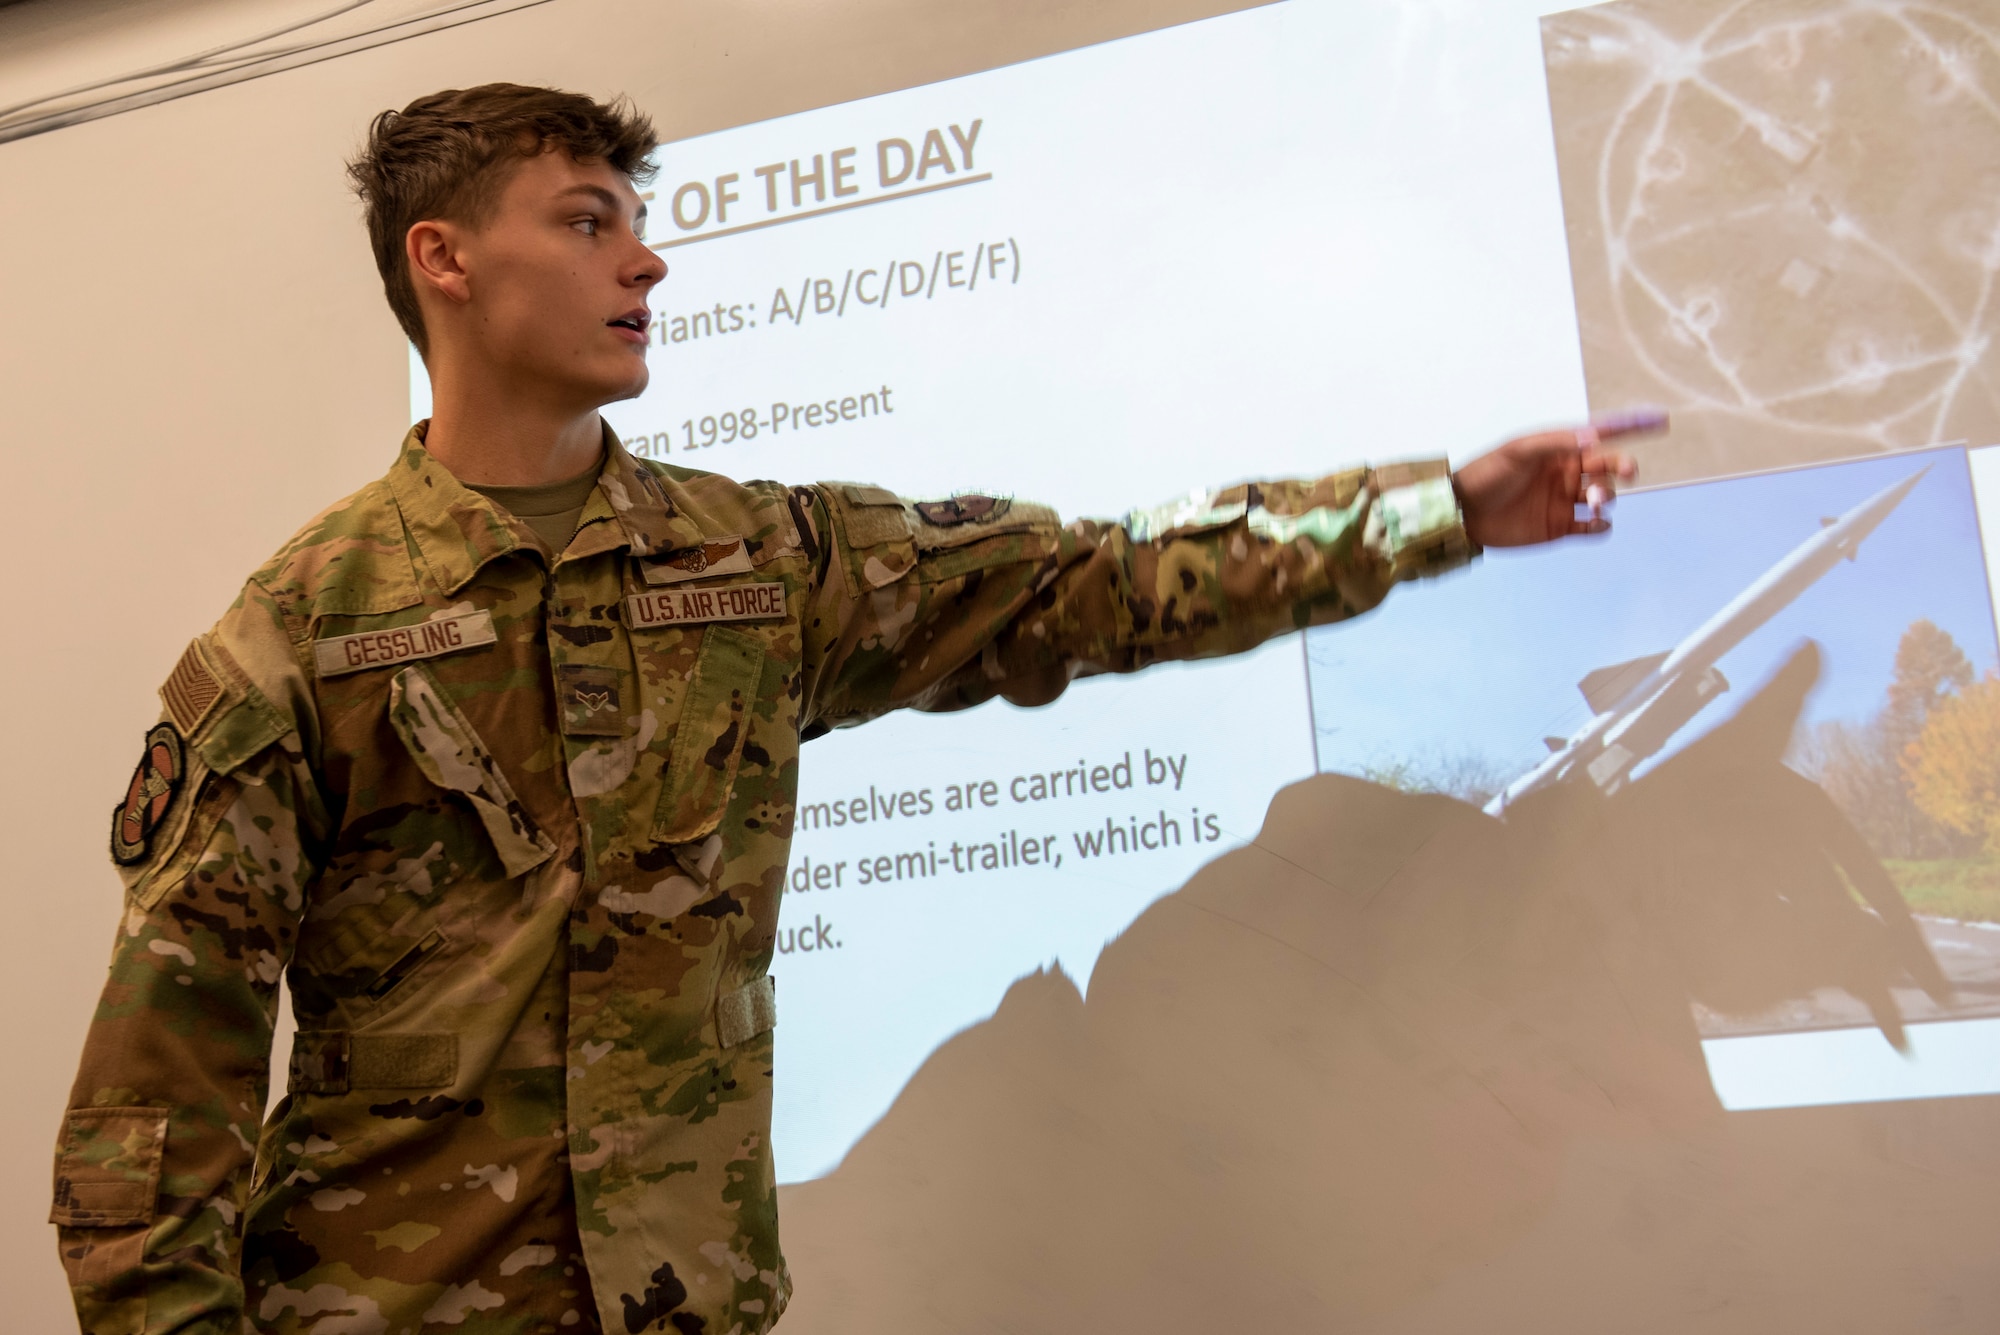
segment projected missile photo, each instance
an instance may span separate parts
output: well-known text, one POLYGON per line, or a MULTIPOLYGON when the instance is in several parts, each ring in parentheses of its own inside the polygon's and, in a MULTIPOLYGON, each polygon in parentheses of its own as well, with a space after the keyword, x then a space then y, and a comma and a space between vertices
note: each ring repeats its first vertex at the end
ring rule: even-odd
MULTIPOLYGON (((1981 729, 2000 712, 1994 632, 1967 451, 1950 448, 1640 493, 1619 501, 1617 539, 1565 571, 1559 603, 1532 592, 1533 558, 1491 559, 1485 585, 1445 584, 1434 599, 1398 605, 1343 637, 1309 636, 1320 766, 1412 792, 1445 794, 1512 821, 1550 794, 1600 801, 1622 818, 1653 807, 1663 829, 1695 809, 1707 813, 1666 856, 1688 868, 1682 906, 1660 903, 1688 954, 1729 957, 1730 975, 1688 992, 1719 1098, 1734 1108, 1994 1092, 1995 1017, 2000 1017, 2000 870, 1981 729), (1708 738, 1725 726, 1774 728, 1766 770, 1711 773, 1705 793, 1674 777, 1699 770, 1708 738), (1751 859, 1765 881, 1736 904, 1712 903, 1712 881, 1751 859), (1342 704, 1357 695, 1396 701, 1393 730, 1342 704), (1747 723, 1755 699, 1795 696, 1792 716, 1747 723), (1812 849, 1783 847, 1787 821, 1810 820, 1812 849), (1685 542, 1696 513, 1727 541, 1685 542)), ((1618 856, 1660 859, 1650 837, 1618 856)))

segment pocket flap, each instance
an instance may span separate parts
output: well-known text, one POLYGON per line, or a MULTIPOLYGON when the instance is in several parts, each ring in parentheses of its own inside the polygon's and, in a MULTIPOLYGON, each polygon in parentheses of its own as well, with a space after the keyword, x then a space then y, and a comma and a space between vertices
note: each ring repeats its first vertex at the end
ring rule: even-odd
POLYGON ((474 807, 510 877, 517 877, 550 858, 555 850, 554 844, 535 827, 491 754, 463 714, 445 694, 423 664, 403 668, 392 678, 389 711, 390 722, 423 773, 437 786, 463 794, 474 807))
POLYGON ((153 1107, 98 1107, 68 1109, 57 1161, 50 1222, 60 1226, 98 1228, 148 1224, 153 1220, 168 1128, 168 1109, 153 1107))
POLYGON ((716 828, 727 803, 744 744, 748 711, 761 682, 764 654, 760 640, 750 633, 723 626, 707 627, 671 744, 672 751, 655 818, 653 838, 658 843, 677 844, 698 840, 716 828))
POLYGON ((838 517, 849 547, 864 548, 894 542, 906 542, 911 538, 912 526, 903 500, 894 493, 880 487, 854 484, 836 484, 829 488, 836 496, 838 517))
POLYGON ((293 730, 291 722, 250 679, 228 652, 208 635, 191 641, 159 693, 169 715, 210 770, 227 775, 293 730))

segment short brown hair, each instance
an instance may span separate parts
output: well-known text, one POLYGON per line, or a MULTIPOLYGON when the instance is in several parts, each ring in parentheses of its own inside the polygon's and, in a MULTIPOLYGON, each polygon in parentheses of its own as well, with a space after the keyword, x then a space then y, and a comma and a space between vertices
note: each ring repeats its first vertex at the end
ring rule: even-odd
POLYGON ((428 345, 404 249, 408 228, 425 219, 447 219, 477 226, 489 214, 512 167, 543 152, 562 150, 578 161, 602 161, 640 184, 651 180, 654 170, 647 157, 659 142, 650 119, 622 97, 608 104, 569 91, 493 82, 464 90, 449 89, 416 99, 400 111, 384 111, 373 119, 364 149, 348 166, 348 174, 365 206, 368 234, 389 304, 410 340, 427 356, 428 345))

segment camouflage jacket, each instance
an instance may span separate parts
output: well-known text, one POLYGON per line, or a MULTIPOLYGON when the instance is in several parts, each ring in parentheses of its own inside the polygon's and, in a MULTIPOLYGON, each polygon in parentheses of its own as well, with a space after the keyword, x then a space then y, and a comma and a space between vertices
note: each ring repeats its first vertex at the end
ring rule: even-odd
POLYGON ((607 431, 607 463, 575 537, 553 563, 525 525, 463 486, 425 451, 419 426, 388 475, 315 518, 258 573, 216 628, 192 642, 162 690, 165 709, 112 823, 127 905, 58 1146, 53 1217, 85 1332, 573 1333, 577 1331, 763 1332, 787 1302, 769 1135, 774 989, 768 977, 793 822, 800 739, 903 706, 948 711, 999 696, 1027 705, 1049 701, 1075 676, 1245 650, 1276 634, 1371 608, 1398 578, 1459 565, 1470 553, 1442 463, 1238 487, 1114 523, 1062 523, 1043 507, 986 496, 914 503, 871 485, 747 483, 632 458, 607 431), (261 1129, 279 974, 288 976, 299 1030, 284 1098, 261 1129))

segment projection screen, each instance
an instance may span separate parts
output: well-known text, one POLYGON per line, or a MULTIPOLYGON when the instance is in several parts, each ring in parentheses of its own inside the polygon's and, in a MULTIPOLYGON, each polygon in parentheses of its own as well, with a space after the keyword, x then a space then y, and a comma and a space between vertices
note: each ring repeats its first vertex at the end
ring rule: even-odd
MULTIPOLYGON (((746 477, 874 483, 913 497, 982 491, 1105 518, 1204 488, 1443 452, 1461 461, 1516 431, 1657 403, 1677 430, 1638 448, 1645 486, 1617 502, 1613 534, 1401 587, 1379 611, 1229 659, 1076 682, 1051 706, 892 717, 806 745, 778 953, 776 1154, 798 1332, 1259 1327, 1382 1331, 1985 1329, 2000 1312, 1994 1136, 2000 1122, 2000 655, 1984 529, 2000 512, 2000 21, 1973 0, 1623 0, 1589 9, 1289 0, 777 116, 746 115, 660 149, 647 239, 670 266, 656 294, 651 389, 604 414, 631 450, 669 465, 746 477)), ((409 352, 409 417, 428 413, 428 380, 409 352)))

